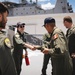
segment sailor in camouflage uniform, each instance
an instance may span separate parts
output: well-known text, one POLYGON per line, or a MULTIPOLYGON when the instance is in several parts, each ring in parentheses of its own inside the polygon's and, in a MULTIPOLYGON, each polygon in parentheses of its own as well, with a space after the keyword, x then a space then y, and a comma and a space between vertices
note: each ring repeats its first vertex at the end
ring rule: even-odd
POLYGON ((75 25, 73 25, 72 18, 69 16, 65 16, 63 19, 64 26, 69 29, 67 30, 66 35, 68 42, 69 52, 72 59, 73 65, 73 74, 71 75, 75 75, 75 25))
POLYGON ((28 44, 26 42, 24 28, 25 30, 25 23, 18 22, 17 25, 17 31, 13 38, 13 43, 14 47, 13 56, 14 58, 17 71, 17 74, 20 75, 22 62, 23 54, 23 49, 27 50, 26 49, 26 47, 31 48, 29 49, 35 50, 35 47, 28 44))
POLYGON ((51 48, 44 48, 43 53, 49 53, 51 56, 52 70, 52 72, 53 70, 52 75, 72 75, 72 61, 69 54, 67 45, 67 41, 65 36, 63 32, 62 33, 62 29, 61 31, 60 29, 56 27, 55 23, 55 19, 51 17, 49 17, 45 19, 44 22, 44 26, 48 32, 49 33, 51 34, 50 47, 51 48))
MULTIPOLYGON (((51 54, 44 54, 43 63, 42 70, 42 74, 40 75, 46 75, 46 71, 47 67, 48 64, 51 56, 49 55, 51 54)), ((49 48, 50 48, 50 45, 48 43, 44 43, 46 42, 50 42, 50 35, 51 34, 48 33, 44 34, 43 39, 43 41, 46 41, 43 43, 43 48, 46 48, 44 47, 49 48)))
POLYGON ((9 40, 7 36, 6 38, 5 32, 1 30, 4 29, 5 29, 6 24, 7 20, 8 10, 6 6, 0 2, 0 75, 17 75, 16 68, 11 54, 11 47, 10 40, 9 40))

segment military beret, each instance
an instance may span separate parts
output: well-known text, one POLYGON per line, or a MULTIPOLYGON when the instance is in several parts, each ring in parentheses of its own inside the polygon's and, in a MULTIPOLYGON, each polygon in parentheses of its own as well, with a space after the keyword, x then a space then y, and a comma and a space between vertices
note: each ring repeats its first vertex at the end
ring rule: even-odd
POLYGON ((45 18, 44 22, 44 26, 43 24, 44 27, 47 23, 55 23, 55 19, 51 17, 47 17, 49 18, 45 18))

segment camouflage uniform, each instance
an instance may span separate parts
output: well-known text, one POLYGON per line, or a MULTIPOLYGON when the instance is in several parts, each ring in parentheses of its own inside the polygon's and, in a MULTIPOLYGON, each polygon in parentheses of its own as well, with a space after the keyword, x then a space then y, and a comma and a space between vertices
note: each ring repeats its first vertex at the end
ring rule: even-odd
POLYGON ((26 42, 25 36, 26 35, 22 34, 18 31, 17 32, 14 36, 13 38, 13 42, 14 48, 13 55, 15 62, 16 67, 18 75, 20 75, 22 62, 23 56, 22 58, 23 54, 23 49, 26 49, 26 47, 23 47, 25 40, 26 42))
MULTIPOLYGON (((68 44, 70 56, 72 56, 72 54, 75 54, 75 26, 74 25, 69 29, 67 31, 66 36, 68 40, 68 44)), ((75 75, 75 58, 72 58, 73 66, 73 75, 75 75)))
POLYGON ((16 69, 15 66, 13 59, 11 55, 11 48, 10 50, 11 46, 9 39, 5 36, 5 32, 1 31, 0 32, 0 75, 17 75, 16 69))
MULTIPOLYGON (((46 75, 46 72, 47 66, 49 62, 50 56, 51 58, 50 54, 44 54, 43 63, 42 71, 42 75, 46 75)), ((43 37, 43 40, 49 42, 50 40, 50 34, 46 33, 43 37)), ((50 48, 50 45, 49 45, 45 43, 44 42, 43 47, 50 48)))
POLYGON ((52 71, 53 71, 52 75, 72 75, 72 61, 69 55, 69 52, 68 51, 66 38, 64 34, 61 30, 56 27, 54 27, 54 29, 52 33, 50 34, 52 34, 50 43, 51 49, 50 47, 49 52, 51 56, 52 68, 53 68, 52 71))

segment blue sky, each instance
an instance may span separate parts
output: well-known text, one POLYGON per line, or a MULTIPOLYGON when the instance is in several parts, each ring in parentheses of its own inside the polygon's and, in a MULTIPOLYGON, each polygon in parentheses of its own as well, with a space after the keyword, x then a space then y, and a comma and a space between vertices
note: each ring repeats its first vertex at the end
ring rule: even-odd
POLYGON ((71 4, 74 12, 75 12, 75 0, 68 0, 69 4, 71 4))
MULTIPOLYGON (((42 8, 47 9, 49 8, 48 5, 49 7, 50 5, 50 9, 54 7, 56 2, 56 0, 38 0, 38 4, 41 4, 42 8)), ((66 0, 68 1, 70 5, 72 5, 73 10, 75 13, 75 0, 66 0)), ((6 1, 19 2, 21 0, 6 0, 6 1)), ((37 0, 31 0, 34 1, 35 2, 37 0)), ((5 0, 0 0, 0 1, 4 1, 5 0)), ((29 1, 30 1, 30 0, 26 0, 29 1)))

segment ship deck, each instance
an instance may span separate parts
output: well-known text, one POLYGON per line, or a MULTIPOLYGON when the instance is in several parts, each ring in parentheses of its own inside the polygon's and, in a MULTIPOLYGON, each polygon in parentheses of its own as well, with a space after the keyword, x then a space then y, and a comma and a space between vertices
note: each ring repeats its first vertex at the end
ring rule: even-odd
MULTIPOLYGON (((43 63, 43 53, 37 50, 36 51, 32 51, 28 49, 29 58, 30 64, 29 66, 26 66, 25 60, 23 58, 22 68, 21 75, 41 75, 41 70, 43 63)), ((50 60, 48 66, 47 71, 47 75, 51 75, 51 62, 50 60)))

